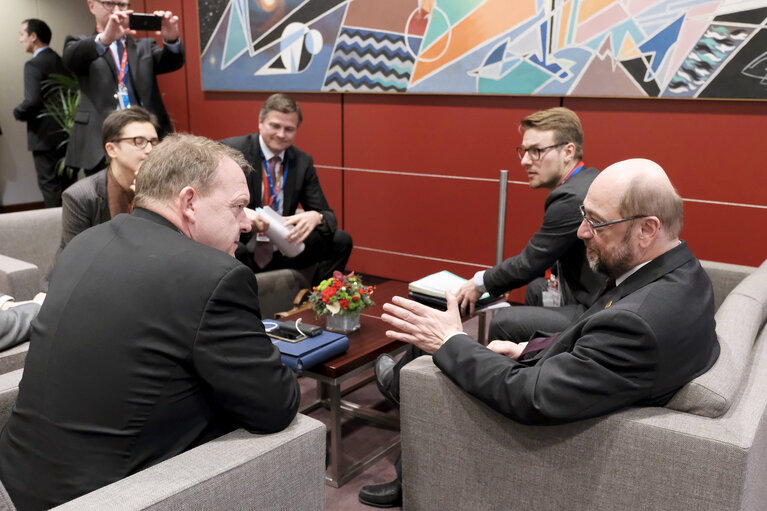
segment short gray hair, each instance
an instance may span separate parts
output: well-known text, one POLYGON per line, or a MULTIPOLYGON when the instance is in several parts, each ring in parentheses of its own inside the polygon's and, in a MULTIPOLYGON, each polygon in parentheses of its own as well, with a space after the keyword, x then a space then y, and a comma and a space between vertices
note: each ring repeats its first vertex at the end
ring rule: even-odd
POLYGON ((185 186, 190 186, 203 196, 208 194, 214 182, 213 177, 221 161, 226 157, 230 158, 247 173, 253 171, 241 152, 215 141, 203 137, 186 134, 170 134, 150 152, 136 176, 136 187, 135 202, 136 206, 144 206, 154 203, 168 204, 185 186))
POLYGON ((660 184, 653 180, 649 180, 642 176, 635 176, 631 180, 619 204, 621 216, 625 218, 637 215, 652 215, 658 218, 662 227, 666 229, 672 238, 678 237, 683 227, 683 202, 679 194, 670 182, 660 184))

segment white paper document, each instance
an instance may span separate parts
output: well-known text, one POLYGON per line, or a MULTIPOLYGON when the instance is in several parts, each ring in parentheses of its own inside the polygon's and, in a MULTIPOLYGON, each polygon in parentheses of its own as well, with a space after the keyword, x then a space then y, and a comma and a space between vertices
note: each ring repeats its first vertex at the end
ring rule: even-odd
POLYGON ((294 257, 303 252, 306 245, 302 242, 298 243, 294 242, 290 242, 285 239, 288 233, 292 230, 292 226, 285 226, 283 217, 268 206, 254 210, 263 216, 269 222, 269 226, 265 234, 269 237, 270 241, 287 257, 294 257))
MULTIPOLYGON (((408 287, 410 291, 439 298, 446 298, 446 290, 450 290, 455 294, 458 290, 467 280, 445 270, 436 273, 432 274, 410 283, 408 287)), ((489 293, 484 293, 479 299, 489 297, 489 293)))

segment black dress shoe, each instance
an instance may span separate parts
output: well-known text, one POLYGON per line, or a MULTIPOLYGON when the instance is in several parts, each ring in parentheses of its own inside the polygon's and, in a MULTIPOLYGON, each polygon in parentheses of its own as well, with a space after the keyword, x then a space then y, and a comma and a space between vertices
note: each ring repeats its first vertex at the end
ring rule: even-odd
POLYGON ((397 363, 389 354, 382 354, 377 359, 374 367, 376 378, 376 383, 378 388, 382 395, 399 408, 398 389, 395 389, 397 395, 391 390, 393 377, 394 368, 397 363))
POLYGON ((401 482, 396 479, 393 482, 363 486, 359 493, 359 501, 366 505, 381 508, 388 508, 402 505, 402 491, 401 482))

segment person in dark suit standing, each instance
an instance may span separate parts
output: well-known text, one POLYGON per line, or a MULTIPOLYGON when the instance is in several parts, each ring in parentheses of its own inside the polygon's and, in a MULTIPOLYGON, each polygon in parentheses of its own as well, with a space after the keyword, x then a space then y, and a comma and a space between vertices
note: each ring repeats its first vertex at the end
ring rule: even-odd
POLYGON ((251 229, 245 210, 249 197, 244 171, 249 166, 239 153, 214 141, 189 135, 171 135, 151 152, 136 179, 135 209, 81 233, 61 253, 51 276, 49 291, 35 323, 15 408, 0 438, 0 478, 19 511, 51 508, 169 458, 238 427, 262 434, 283 430, 296 416, 301 394, 295 375, 284 363, 261 324, 255 275, 233 257, 241 233, 251 229))
POLYGON ((52 36, 51 30, 44 21, 37 19, 26 19, 21 24, 19 40, 26 52, 33 54, 33 58, 26 62, 24 68, 24 101, 13 110, 14 119, 27 123, 28 148, 32 153, 39 187, 42 194, 45 207, 61 207, 61 194, 75 180, 64 173, 60 175, 56 172, 57 163, 64 157, 66 149, 61 144, 66 136, 53 117, 47 116, 39 117, 44 108, 45 93, 43 83, 54 73, 63 74, 67 72, 58 54, 48 46, 52 36))
POLYGON ((398 297, 384 307, 382 318, 394 328, 386 336, 415 344, 434 357, 434 363, 460 387, 513 420, 526 424, 558 424, 596 417, 631 406, 663 406, 689 381, 706 372, 716 361, 720 350, 715 331, 713 288, 710 279, 679 234, 683 223, 683 204, 662 168, 650 160, 632 159, 609 166, 594 181, 581 208, 582 221, 577 234, 584 241, 590 266, 609 277, 611 285, 584 314, 555 336, 531 339, 529 344, 498 340, 485 347, 463 333, 456 298, 449 292, 447 312, 437 311, 398 297))
POLYGON ((250 209, 268 205, 285 218, 285 224, 293 227, 287 239, 296 242, 303 242, 306 247, 302 253, 294 257, 283 256, 262 234, 268 226, 268 222, 259 215, 252 216, 255 233, 243 237, 244 246, 237 256, 256 272, 285 268, 302 268, 318 263, 314 278, 314 283, 332 276, 334 271, 343 271, 352 251, 353 244, 350 234, 338 228, 338 222, 323 193, 311 156, 292 145, 303 117, 300 108, 292 97, 279 93, 269 97, 260 110, 258 133, 224 139, 222 143, 241 151, 254 170, 248 177, 248 186, 251 194, 250 209), (296 214, 299 203, 304 211, 296 214))
POLYGON ((110 112, 129 106, 141 106, 157 116, 160 128, 159 133, 160 139, 172 131, 171 121, 164 106, 156 78, 157 74, 172 72, 181 68, 185 61, 185 52, 179 36, 178 18, 169 11, 155 11, 154 15, 161 16, 163 45, 159 46, 153 38, 134 38, 135 31, 128 28, 129 2, 125 0, 86 0, 96 22, 96 31, 89 35, 70 35, 66 37, 63 55, 63 63, 77 76, 81 92, 81 98, 67 150, 66 161, 70 167, 83 169, 88 176, 100 170, 105 166, 103 148, 100 135, 103 122, 110 112))

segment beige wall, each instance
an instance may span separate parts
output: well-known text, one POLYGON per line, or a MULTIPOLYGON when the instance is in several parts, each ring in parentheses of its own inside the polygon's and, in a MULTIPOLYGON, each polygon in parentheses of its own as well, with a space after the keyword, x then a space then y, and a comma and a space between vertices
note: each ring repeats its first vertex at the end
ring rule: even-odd
POLYGON ((38 188, 31 153, 27 150, 26 133, 26 124, 15 120, 12 114, 12 109, 23 100, 23 65, 32 56, 24 52, 18 41, 18 32, 21 21, 28 18, 38 18, 44 20, 51 27, 53 34, 51 47, 61 54, 65 37, 70 33, 88 33, 93 30, 94 23, 85 0, 0 0, 2 11, 0 18, 0 85, 0 126, 2 130, 0 137, 0 206, 43 201, 38 188))

